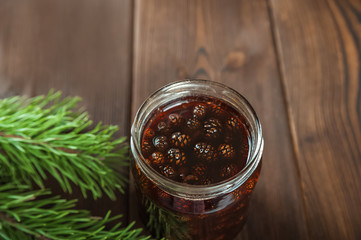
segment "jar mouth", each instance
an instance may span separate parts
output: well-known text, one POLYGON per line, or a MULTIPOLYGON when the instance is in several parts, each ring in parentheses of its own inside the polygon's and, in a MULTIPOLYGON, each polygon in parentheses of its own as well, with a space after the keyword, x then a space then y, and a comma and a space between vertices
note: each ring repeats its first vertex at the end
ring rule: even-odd
POLYGON ((256 169, 261 159, 264 144, 261 125, 256 113, 247 100, 239 93, 235 90, 220 83, 208 80, 196 79, 188 79, 177 81, 164 86, 153 93, 143 103, 137 112, 131 128, 131 137, 130 141, 133 158, 135 162, 143 173, 160 188, 170 194, 179 197, 192 200, 204 200, 216 197, 230 192, 236 189, 246 181, 256 169), (250 135, 250 148, 246 165, 243 169, 234 176, 225 180, 207 185, 193 185, 177 182, 166 177, 158 172, 148 164, 143 155, 141 149, 141 135, 144 127, 154 109, 175 99, 186 96, 196 96, 200 95, 219 97, 219 94, 225 94, 223 100, 240 111, 247 121, 247 125, 250 135))

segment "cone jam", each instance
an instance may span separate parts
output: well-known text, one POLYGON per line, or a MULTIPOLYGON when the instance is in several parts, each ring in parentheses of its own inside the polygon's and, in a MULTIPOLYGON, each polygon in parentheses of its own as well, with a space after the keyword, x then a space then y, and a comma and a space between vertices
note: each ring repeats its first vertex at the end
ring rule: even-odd
POLYGON ((142 153, 148 163, 157 171, 164 176, 178 182, 195 185, 205 185, 220 182, 232 177, 236 174, 246 165, 249 147, 248 134, 243 118, 234 108, 220 100, 208 97, 187 97, 170 103, 156 110, 151 116, 143 131, 142 138, 142 153))
MULTIPOLYGON (((217 98, 206 96, 188 96, 170 102, 153 110, 146 121, 142 130, 141 139, 141 152, 146 162, 158 173, 171 180, 184 184, 204 186, 223 182, 233 178, 246 166, 249 153, 250 136, 246 121, 242 114, 229 104, 217 98)), ((135 179, 137 197, 141 216, 146 225, 155 238, 180 239, 232 239, 240 230, 244 224, 250 195, 258 179, 261 164, 243 184, 232 192, 227 193, 212 199, 200 200, 192 200, 180 198, 164 191, 146 177, 133 160, 132 165, 133 175, 135 179)))

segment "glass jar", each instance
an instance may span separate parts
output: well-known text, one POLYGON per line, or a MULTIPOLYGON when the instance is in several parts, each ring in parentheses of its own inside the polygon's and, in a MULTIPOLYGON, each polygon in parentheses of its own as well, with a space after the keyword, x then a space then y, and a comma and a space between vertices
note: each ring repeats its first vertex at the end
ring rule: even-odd
POLYGON ((163 87, 148 97, 137 112, 131 130, 131 149, 133 156, 131 163, 131 169, 134 177, 139 213, 149 231, 157 238, 165 237, 169 239, 195 239, 199 240, 206 239, 232 239, 240 232, 246 220, 248 206, 251 194, 257 182, 260 173, 263 148, 263 141, 261 125, 254 110, 244 97, 234 90, 222 84, 213 81, 192 79, 172 83, 163 87), (229 104, 245 118, 245 125, 249 134, 249 150, 246 165, 239 173, 229 179, 209 185, 191 185, 170 180, 153 169, 142 155, 141 146, 142 135, 144 126, 149 120, 153 111, 166 104, 179 98, 183 98, 189 96, 207 96, 220 99, 229 104))

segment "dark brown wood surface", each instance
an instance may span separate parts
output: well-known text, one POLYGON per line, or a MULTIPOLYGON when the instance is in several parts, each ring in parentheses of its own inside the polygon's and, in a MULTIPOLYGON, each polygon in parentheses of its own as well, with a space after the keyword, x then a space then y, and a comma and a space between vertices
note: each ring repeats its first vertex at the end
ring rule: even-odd
POLYGON ((163 85, 172 81, 189 77, 198 78, 213 79, 227 84, 246 96, 256 109, 263 124, 266 147, 264 153, 261 179, 254 196, 250 217, 240 237, 251 239, 261 239, 265 236, 274 239, 303 239, 307 238, 306 226, 298 178, 294 160, 290 135, 273 44, 266 2, 257 0, 249 1, 181 1, 173 2, 166 0, 162 1, 137 1, 135 5, 135 35, 133 77, 133 115, 145 97, 163 85))
MULTIPOLYGON (((91 114, 94 120, 119 125, 120 129, 119 135, 129 135, 129 126, 137 109, 150 93, 167 83, 184 78, 203 78, 222 82, 236 89, 250 101, 261 119, 264 131, 265 147, 261 177, 254 193, 249 219, 244 229, 237 239, 361 239, 361 231, 361 2, 338 0, 198 0, 194 1, 176 0, 80 0, 76 1, 20 0, 1 0, 0 8, 0 96, 4 97, 18 94, 34 95, 47 92, 51 88, 61 90, 67 95, 79 95, 84 99, 83 104, 91 114)), ((130 183, 130 191, 115 202, 105 199, 97 201, 80 199, 79 207, 87 208, 97 215, 102 215, 109 209, 124 215, 123 222, 138 221, 132 187, 130 183)), ((79 193, 67 197, 80 197, 79 193)))
MULTIPOLYGON (((101 121, 108 124, 116 124, 120 127, 119 135, 128 135, 129 129, 130 107, 132 26, 132 6, 131 1, 106 0, 56 1, 39 0, 33 1, 0 1, 0 93, 2 97, 10 95, 23 94, 30 96, 47 93, 51 89, 61 90, 65 95, 78 95, 83 98, 82 105, 86 107, 94 121, 101 121)), ((107 198, 95 201, 91 199, 82 199, 80 191, 65 197, 72 198, 79 198, 79 207, 90 209, 94 215, 104 215, 110 208, 113 213, 124 214, 123 222, 128 222, 128 198, 119 194, 118 202, 114 202, 107 198)), ((53 188, 55 193, 61 193, 61 189, 53 188)), ((123 169, 124 174, 128 175, 128 169, 123 169)), ((51 182, 49 186, 57 186, 51 182)))
POLYGON ((305 205, 306 218, 311 239, 361 239, 361 86, 360 64, 361 58, 361 1, 330 1, 296 0, 286 1, 272 0, 272 5, 277 46, 279 53, 286 98, 290 115, 290 120, 295 152, 299 168, 305 205))

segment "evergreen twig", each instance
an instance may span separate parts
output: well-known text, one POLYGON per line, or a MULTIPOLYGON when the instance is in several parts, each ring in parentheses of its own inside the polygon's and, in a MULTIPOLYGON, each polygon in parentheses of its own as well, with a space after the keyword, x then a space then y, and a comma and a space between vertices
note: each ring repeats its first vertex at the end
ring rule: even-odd
POLYGON ((79 187, 85 198, 89 190, 95 198, 100 197, 104 191, 110 198, 115 199, 115 191, 122 191, 127 180, 112 168, 127 165, 127 148, 124 144, 125 138, 113 139, 118 127, 99 124, 90 130, 92 124, 86 112, 77 111, 76 105, 80 98, 66 98, 62 100, 60 92, 51 92, 46 96, 41 96, 29 99, 22 97, 13 97, 0 100, 0 240, 34 240, 89 239, 93 240, 104 239, 140 240, 149 238, 140 235, 142 229, 132 229, 134 222, 123 228, 119 222, 112 228, 107 230, 105 226, 111 221, 118 220, 121 216, 110 217, 110 211, 104 218, 92 217, 87 210, 74 210, 75 200, 69 201, 51 195, 50 191, 44 189, 44 182, 50 174, 58 181, 62 189, 66 192, 72 192, 71 182, 79 187), (41 188, 34 190, 34 183, 41 188))
POLYGON ((75 111, 79 98, 67 98, 60 100, 61 92, 51 92, 46 96, 41 96, 28 99, 21 97, 14 97, 0 100, 0 171, 10 173, 13 182, 30 184, 34 181, 39 187, 44 188, 44 181, 47 177, 47 173, 51 174, 59 183, 65 192, 72 192, 71 182, 78 186, 85 197, 87 196, 87 191, 91 191, 94 198, 101 197, 103 190, 110 198, 115 199, 114 191, 119 189, 122 193, 127 180, 101 161, 104 159, 117 157, 119 165, 126 165, 124 146, 121 152, 113 152, 118 146, 124 142, 125 138, 113 140, 113 135, 117 130, 117 126, 104 126, 100 123, 91 130, 87 130, 92 124, 87 113, 75 111))
POLYGON ((176 239, 182 239, 186 240, 191 238, 187 231, 186 219, 182 219, 182 216, 176 215, 170 212, 163 209, 155 204, 151 201, 146 198, 143 198, 143 203, 147 208, 146 210, 149 215, 149 218, 147 224, 147 228, 154 234, 157 239, 165 240, 167 238, 162 238, 162 236, 170 237, 174 237, 176 239))
POLYGON ((110 230, 105 230, 105 224, 111 221, 118 220, 121 216, 110 217, 110 212, 103 218, 91 217, 89 212, 85 210, 74 210, 75 201, 68 201, 57 197, 49 197, 50 191, 44 190, 39 190, 31 191, 28 186, 16 186, 12 184, 6 184, 0 187, 0 238, 8 240, 21 239, 33 239, 30 237, 35 237, 39 239, 63 239, 72 240, 87 239, 91 240, 104 239, 112 239, 133 240, 150 239, 140 235, 142 229, 131 229, 134 223, 130 224, 125 228, 121 228, 119 223, 110 230))

